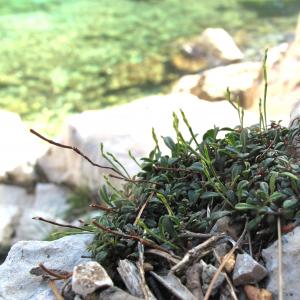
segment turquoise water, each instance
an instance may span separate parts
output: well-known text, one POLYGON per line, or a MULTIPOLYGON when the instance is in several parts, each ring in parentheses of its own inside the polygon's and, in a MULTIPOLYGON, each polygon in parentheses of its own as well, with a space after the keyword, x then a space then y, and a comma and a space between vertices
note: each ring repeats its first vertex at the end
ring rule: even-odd
POLYGON ((198 34, 207 27, 223 27, 233 35, 240 46, 250 58, 258 58, 261 51, 267 46, 275 45, 284 39, 287 33, 293 32, 300 7, 300 1, 286 0, 263 1, 221 0, 208 1, 194 0, 70 0, 0 0, 0 107, 20 113, 28 121, 48 123, 48 129, 56 125, 68 113, 89 109, 93 109, 126 102, 149 94, 168 91, 171 82, 180 76, 170 65, 171 58, 178 50, 178 44, 198 34))

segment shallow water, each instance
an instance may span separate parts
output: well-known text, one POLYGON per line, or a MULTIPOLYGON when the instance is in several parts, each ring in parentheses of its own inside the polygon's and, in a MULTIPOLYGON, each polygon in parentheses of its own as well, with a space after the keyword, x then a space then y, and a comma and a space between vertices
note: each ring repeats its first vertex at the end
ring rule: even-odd
POLYGON ((98 108, 129 101, 149 94, 168 91, 170 82, 180 75, 170 68, 170 57, 177 51, 177 44, 199 33, 207 27, 223 27, 231 33, 249 58, 260 58, 260 54, 266 47, 274 45, 291 37, 296 23, 297 15, 300 9, 300 1, 286 0, 263 1, 223 0, 205 1, 191 0, 49 0, 0 0, 0 107, 20 113, 27 120, 40 121, 49 125, 57 124, 69 112, 98 108))

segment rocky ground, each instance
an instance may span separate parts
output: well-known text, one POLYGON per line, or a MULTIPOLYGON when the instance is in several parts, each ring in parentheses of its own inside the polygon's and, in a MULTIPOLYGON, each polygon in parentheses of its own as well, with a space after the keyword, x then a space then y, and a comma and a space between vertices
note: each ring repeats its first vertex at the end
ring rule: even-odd
MULTIPOLYGON (((240 96, 242 105, 249 108, 245 113, 245 120, 248 125, 258 122, 256 100, 262 89, 263 83, 259 62, 243 60, 243 54, 225 31, 220 29, 210 29, 183 48, 188 52, 201 54, 198 61, 205 61, 210 68, 199 74, 193 74, 183 78, 174 86, 174 91, 168 95, 148 97, 125 105, 98 111, 87 111, 68 118, 57 141, 80 148, 87 155, 101 164, 105 163, 99 154, 99 143, 103 142, 106 150, 115 154, 133 175, 137 170, 137 166, 126 156, 129 149, 138 158, 146 155, 152 147, 150 136, 152 126, 160 136, 172 135, 171 114, 181 108, 185 111, 194 130, 201 135, 214 125, 232 127, 238 123, 235 110, 224 100, 224 90, 229 84, 235 97, 240 96), (228 40, 225 48, 224 39, 228 40), (214 56, 207 55, 214 52, 214 56)), ((0 181, 0 205, 1 209, 0 236, 1 251, 5 252, 16 242, 22 239, 40 240, 46 238, 55 227, 32 220, 35 216, 52 219, 57 222, 64 222, 71 204, 67 200, 74 188, 83 185, 91 190, 96 190, 103 181, 103 172, 91 167, 89 163, 68 149, 61 149, 41 141, 29 133, 26 127, 17 115, 6 111, 1 111, 1 128, 6 128, 0 132, 2 147, 0 181)), ((86 287, 79 288, 78 268, 87 268, 89 273, 95 267, 96 273, 92 292, 102 286, 99 282, 98 273, 105 274, 105 287, 114 285, 98 265, 85 264, 78 267, 87 244, 91 239, 90 235, 69 236, 53 242, 19 242, 12 247, 5 262, 0 266, 0 274, 18 274, 18 276, 0 276, 0 299, 54 299, 56 288, 50 288, 41 277, 50 275, 38 265, 43 262, 50 271, 54 269, 63 270, 70 275, 75 266, 72 281, 74 285, 67 288, 83 296, 87 295, 86 287), (21 285, 24 289, 15 289, 21 285)), ((298 26, 294 40, 291 44, 286 43, 270 50, 269 61, 269 93, 268 104, 269 118, 283 119, 288 124, 291 106, 299 96, 298 74, 300 61, 297 55, 299 49, 300 27, 298 26)), ((261 252, 266 264, 259 264, 248 255, 241 253, 237 256, 233 273, 233 282, 235 286, 243 285, 246 293, 267 293, 248 286, 268 276, 267 289, 276 296, 276 247, 276 243, 261 252)), ((294 231, 284 236, 285 295, 287 299, 298 299, 296 292, 297 276, 290 272, 290 263, 297 271, 298 256, 294 253, 298 246, 298 227, 294 231)), ((110 286, 99 299, 116 299, 122 291, 110 286)), ((159 278, 155 273, 151 275, 173 293, 168 284, 169 278, 159 278)), ((195 61, 194 57, 187 59, 185 55, 184 59, 178 58, 176 63, 185 65, 195 61)), ((130 295, 125 297, 141 297, 140 291, 132 291, 125 282, 130 295)), ((193 299, 193 291, 180 287, 193 299)), ((271 299, 259 297, 249 299, 271 299)), ((59 71, 53 78, 59 78, 59 71)))

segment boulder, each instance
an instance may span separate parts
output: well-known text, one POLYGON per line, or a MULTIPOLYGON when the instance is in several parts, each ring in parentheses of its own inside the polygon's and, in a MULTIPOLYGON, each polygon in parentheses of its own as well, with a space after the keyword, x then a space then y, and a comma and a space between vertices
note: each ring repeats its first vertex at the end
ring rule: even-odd
MULTIPOLYGON (((300 16, 299 18, 294 41, 290 45, 287 50, 283 48, 282 55, 279 55, 277 60, 272 58, 275 56, 271 53, 271 57, 267 64, 268 68, 268 112, 273 114, 276 113, 289 114, 294 102, 300 99, 300 59, 299 55, 300 47, 300 16)), ((247 106, 257 107, 259 98, 263 96, 264 85, 263 74, 261 72, 252 88, 249 89, 246 94, 246 100, 247 106)))
POLYGON ((18 225, 15 230, 15 237, 13 241, 16 242, 20 240, 43 240, 52 232, 58 229, 57 226, 39 221, 33 220, 31 218, 38 216, 58 222, 64 223, 63 219, 69 208, 69 204, 67 203, 67 199, 70 194, 70 190, 64 187, 49 183, 38 183, 36 186, 34 198, 30 206, 23 210, 18 225))
MULTIPOLYGON (((293 300, 300 299, 300 292, 299 288, 300 274, 299 270, 300 268, 300 227, 296 227, 293 231, 286 234, 282 236, 282 262, 283 292, 283 296, 285 300, 293 300)), ((274 300, 278 299, 278 242, 276 241, 270 246, 262 251, 262 256, 266 263, 266 267, 269 273, 269 276, 266 288, 273 294, 273 298, 274 300)))
POLYGON ((43 145, 31 135, 17 114, 10 112, 0 110, 0 127, 2 128, 0 132, 1 147, 0 166, 0 182, 5 182, 23 185, 31 185, 36 179, 36 174, 34 170, 34 166, 37 158, 45 151, 45 145, 43 145))
POLYGON ((175 55, 172 60, 174 66, 178 69, 185 72, 194 72, 220 65, 222 65, 240 61, 245 57, 237 46, 231 36, 222 28, 208 28, 203 31, 201 35, 182 45, 180 54, 175 55))
POLYGON ((199 98, 212 101, 217 100, 221 100, 225 98, 227 88, 229 88, 231 92, 233 101, 238 99, 239 97, 241 105, 245 107, 244 93, 253 86, 253 84, 258 75, 261 68, 261 63, 257 62, 243 62, 214 68, 197 75, 188 75, 179 80, 179 81, 173 90, 181 92, 188 92, 199 97, 199 98))
MULTIPOLYGON (((148 155, 149 151, 155 146, 151 138, 151 130, 153 126, 158 136, 175 136, 172 124, 172 112, 180 113, 178 109, 182 108, 195 131, 201 135, 214 126, 233 126, 238 125, 238 115, 232 106, 226 101, 211 103, 198 98, 189 94, 174 93, 164 96, 152 96, 123 105, 96 111, 87 111, 69 118, 66 123, 61 135, 56 141, 76 147, 94 161, 107 166, 107 162, 101 157, 100 148, 100 143, 104 143, 104 150, 113 153, 127 169, 130 174, 135 174, 139 168, 127 154, 129 149, 138 158, 148 155)), ((51 146, 46 154, 38 160, 38 164, 50 181, 58 183, 66 183, 77 186, 85 186, 97 190, 104 181, 102 175, 110 172, 93 166, 87 161, 71 150, 51 146)), ((245 123, 249 125, 258 122, 257 113, 245 113, 245 123)), ((181 125, 184 134, 189 137, 188 131, 185 126, 181 125)), ((120 184, 119 179, 115 184, 120 184)))
POLYGON ((38 267, 41 262, 49 269, 59 270, 71 272, 76 265, 89 259, 80 258, 84 255, 88 255, 86 249, 93 239, 93 235, 89 234, 79 234, 65 237, 51 242, 45 241, 25 241, 19 242, 12 247, 5 261, 0 267, 0 299, 8 300, 12 299, 17 300, 37 300, 39 299, 52 300, 56 299, 49 286, 47 281, 43 279, 38 267))
POLYGON ((0 246, 5 247, 10 246, 14 237, 16 233, 16 229, 19 223, 22 213, 27 210, 32 203, 33 199, 32 195, 27 194, 26 190, 21 187, 12 186, 8 185, 0 184, 0 246))

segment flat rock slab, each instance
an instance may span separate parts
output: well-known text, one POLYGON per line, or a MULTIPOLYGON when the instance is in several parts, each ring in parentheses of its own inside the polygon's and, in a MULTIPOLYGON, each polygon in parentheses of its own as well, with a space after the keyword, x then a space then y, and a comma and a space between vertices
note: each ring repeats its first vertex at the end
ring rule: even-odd
POLYGON ((91 234, 79 234, 77 235, 67 236, 51 242, 45 241, 25 241, 19 242, 12 247, 5 261, 0 267, 0 299, 9 300, 52 300, 56 299, 52 293, 46 281, 42 279, 42 276, 38 276, 30 273, 31 270, 37 267, 42 262, 47 268, 68 271, 72 271, 74 266, 86 260, 80 257, 84 255, 88 255, 86 248, 92 241, 94 236, 91 234))
MULTIPOLYGON (((284 293, 283 296, 285 300, 296 300, 300 299, 300 291, 299 287, 300 277, 300 227, 296 227, 291 233, 285 234, 282 238, 283 249, 282 256, 283 261, 282 265, 283 269, 283 289, 284 293)), ((277 285, 278 267, 278 243, 277 241, 267 248, 262 251, 262 255, 266 263, 267 270, 269 271, 269 279, 266 288, 272 292, 274 300, 278 299, 278 289, 277 285)))

